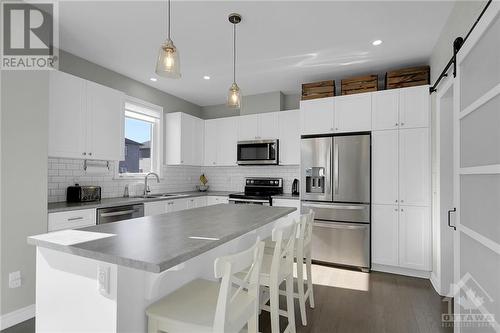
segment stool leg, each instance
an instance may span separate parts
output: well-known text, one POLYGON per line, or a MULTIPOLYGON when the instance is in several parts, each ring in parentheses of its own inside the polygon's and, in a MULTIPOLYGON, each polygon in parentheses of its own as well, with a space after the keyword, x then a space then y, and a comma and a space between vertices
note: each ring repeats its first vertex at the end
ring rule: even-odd
POLYGON ((314 296, 312 278, 311 268, 312 264, 311 256, 310 251, 307 255, 306 260, 307 280, 308 289, 309 293, 309 297, 310 307, 313 308, 315 307, 314 300, 314 296))
POLYGON ((271 279, 270 288, 270 306, 271 328, 271 332, 274 333, 280 333, 279 324, 279 283, 276 281, 272 281, 271 279))
POLYGON ((290 328, 290 332, 295 333, 296 330, 295 323, 294 298, 293 279, 293 274, 290 274, 286 279, 286 290, 287 308, 288 324, 290 328))
POLYGON ((297 276, 298 294, 299 304, 302 324, 303 326, 307 326, 307 322, 305 306, 305 302, 304 281, 303 261, 298 258, 297 259, 297 276))
POLYGON ((158 333, 158 324, 157 320, 152 318, 148 318, 148 333, 158 333))
POLYGON ((258 315, 256 314, 254 315, 253 315, 251 319, 247 322, 248 333, 258 333, 258 315))

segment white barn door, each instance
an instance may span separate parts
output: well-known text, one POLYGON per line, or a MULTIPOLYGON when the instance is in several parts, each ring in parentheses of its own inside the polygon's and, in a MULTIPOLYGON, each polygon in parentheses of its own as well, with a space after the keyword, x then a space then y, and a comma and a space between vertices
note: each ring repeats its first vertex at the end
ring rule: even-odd
POLYGON ((457 56, 457 76, 454 87, 454 200, 457 210, 452 219, 456 226, 454 237, 454 278, 455 282, 454 295, 455 332, 500 332, 500 243, 500 28, 499 1, 493 1, 457 56))

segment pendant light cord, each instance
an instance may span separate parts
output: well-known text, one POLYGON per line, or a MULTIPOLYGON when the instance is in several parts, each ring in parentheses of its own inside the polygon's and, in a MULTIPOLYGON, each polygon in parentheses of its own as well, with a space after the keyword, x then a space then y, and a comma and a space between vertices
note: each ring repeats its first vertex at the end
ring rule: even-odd
POLYGON ((168 40, 172 39, 170 37, 170 23, 171 19, 170 18, 170 0, 168 0, 167 3, 167 14, 168 18, 167 29, 168 40))
POLYGON ((236 24, 233 23, 233 83, 235 83, 236 71, 236 64, 235 66, 236 60, 236 24))

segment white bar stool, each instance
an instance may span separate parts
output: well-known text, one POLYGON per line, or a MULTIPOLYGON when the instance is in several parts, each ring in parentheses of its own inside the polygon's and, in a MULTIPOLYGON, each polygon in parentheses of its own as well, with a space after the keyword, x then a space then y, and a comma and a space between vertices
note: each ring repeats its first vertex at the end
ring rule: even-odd
POLYGON ((161 331, 170 333, 179 332, 214 332, 218 333, 233 332, 240 332, 246 324, 249 332, 258 333, 259 295, 259 285, 260 269, 262 262, 264 243, 259 240, 248 250, 232 255, 217 258, 214 263, 215 277, 222 278, 221 283, 202 279, 194 280, 148 307, 146 311, 148 318, 148 333, 157 333, 161 331), (246 272, 241 280, 234 275, 245 270, 246 272))
MULTIPOLYGON (((297 284, 298 292, 294 293, 294 297, 298 299, 299 303, 302 325, 307 326, 306 309, 306 302, 309 298, 310 307, 315 308, 312 278, 312 260, 311 256, 312 236, 312 230, 314 218, 314 213, 311 209, 308 213, 300 215, 300 221, 295 250, 295 256, 297 271, 297 284), (306 273, 307 279, 305 279, 303 266, 304 260, 306 265, 306 273), (307 284, 307 290, 304 289, 305 281, 307 284)), ((265 255, 271 251, 274 251, 275 242, 267 238, 266 241, 265 255)), ((280 294, 285 295, 286 291, 280 291, 280 294)))
POLYGON ((260 308, 270 312, 271 320, 271 329, 272 333, 280 333, 279 322, 279 316, 282 315, 288 318, 288 325, 284 331, 295 333, 295 320, 293 290, 293 271, 294 251, 296 236, 299 224, 297 220, 294 223, 283 226, 275 227, 272 232, 272 239, 275 245, 272 254, 264 254, 263 259, 260 276, 260 284, 269 289, 269 298, 264 300, 260 308), (279 289, 280 285, 284 280, 286 285, 285 293, 287 300, 287 311, 280 310, 279 305, 279 289), (268 299, 270 302, 270 306, 266 305, 268 299))

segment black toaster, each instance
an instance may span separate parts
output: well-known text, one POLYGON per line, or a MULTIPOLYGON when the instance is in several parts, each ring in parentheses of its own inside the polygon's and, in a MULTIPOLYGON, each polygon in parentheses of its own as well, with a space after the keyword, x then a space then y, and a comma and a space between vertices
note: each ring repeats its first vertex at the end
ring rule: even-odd
POLYGON ((82 202, 99 201, 101 198, 101 186, 81 186, 78 184, 74 184, 76 185, 67 187, 67 202, 82 202))

